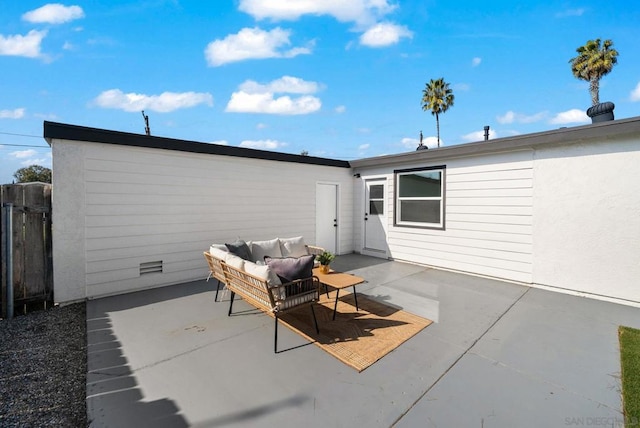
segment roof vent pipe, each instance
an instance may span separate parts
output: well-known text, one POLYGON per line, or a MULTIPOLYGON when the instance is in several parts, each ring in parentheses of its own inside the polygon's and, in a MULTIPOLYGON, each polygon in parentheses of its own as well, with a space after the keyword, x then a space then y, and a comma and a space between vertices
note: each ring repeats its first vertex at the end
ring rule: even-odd
POLYGON ((490 127, 488 126, 484 126, 484 139, 486 142, 489 138, 489 131, 490 127))

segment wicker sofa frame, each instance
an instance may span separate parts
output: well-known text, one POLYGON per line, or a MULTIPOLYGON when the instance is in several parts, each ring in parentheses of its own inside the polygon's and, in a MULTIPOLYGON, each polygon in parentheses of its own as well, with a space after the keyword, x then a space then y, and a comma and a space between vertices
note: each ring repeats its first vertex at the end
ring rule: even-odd
POLYGON ((210 277, 214 277, 219 282, 216 291, 216 301, 220 284, 224 284, 231 293, 228 316, 232 315, 234 299, 236 294, 240 296, 245 301, 258 309, 274 316, 274 352, 278 353, 277 343, 278 335, 278 317, 286 312, 306 305, 310 307, 315 329, 319 333, 318 325, 313 306, 319 299, 320 285, 319 279, 314 276, 279 285, 270 285, 267 280, 262 279, 231 266, 207 252, 203 252, 210 269, 210 277))

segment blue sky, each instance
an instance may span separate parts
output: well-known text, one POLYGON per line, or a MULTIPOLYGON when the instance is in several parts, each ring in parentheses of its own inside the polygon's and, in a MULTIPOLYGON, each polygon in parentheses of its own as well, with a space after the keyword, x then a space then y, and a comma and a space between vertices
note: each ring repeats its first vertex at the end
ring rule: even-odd
POLYGON ((347 160, 414 150, 421 130, 429 147, 435 145, 436 118, 421 109, 420 96, 428 80, 443 77, 453 90, 456 102, 440 119, 442 146, 482 140, 483 126, 491 126, 491 139, 590 123, 584 112, 591 105, 587 83, 574 78, 568 62, 588 39, 611 39, 620 54, 618 64, 601 82, 600 101, 614 101, 616 119, 640 116, 640 4, 635 1, 557 1, 537 3, 407 0, 243 0, 206 2, 181 0, 97 0, 67 3, 49 3, 26 0, 0 3, 0 183, 10 183, 16 169, 33 163, 51 167, 51 152, 42 136, 43 120, 144 134, 143 109, 148 116, 152 135, 294 153, 308 151, 310 155, 347 160))

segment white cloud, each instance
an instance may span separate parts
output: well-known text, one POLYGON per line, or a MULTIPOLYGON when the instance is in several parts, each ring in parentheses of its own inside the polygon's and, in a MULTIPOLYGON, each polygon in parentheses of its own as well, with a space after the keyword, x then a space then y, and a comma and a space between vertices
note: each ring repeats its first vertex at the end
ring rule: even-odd
POLYGON ((630 96, 630 100, 634 102, 639 101, 640 101, 640 81, 635 88, 631 93, 630 96))
POLYGON ((80 6, 75 5, 71 6, 67 6, 57 3, 51 3, 34 10, 25 13, 22 17, 23 20, 33 23, 37 23, 60 24, 85 17, 84 12, 80 6))
MULTIPOLYGON (((484 130, 480 131, 475 131, 462 136, 462 139, 467 142, 473 142, 484 141, 484 134, 485 136, 484 130)), ((493 139, 498 138, 498 133, 490 128, 489 133, 489 139, 493 139)))
POLYGON ((14 35, 6 36, 0 35, 0 55, 13 56, 20 56, 32 58, 37 58, 42 56, 40 50, 42 41, 47 34, 47 31, 41 31, 31 30, 26 36, 14 35))
POLYGON ((269 126, 268 125, 264 123, 259 123, 256 125, 256 129, 260 130, 265 129, 269 126))
POLYGON ((25 166, 38 165, 45 166, 49 166, 51 161, 47 158, 31 158, 21 162, 21 165, 25 166))
POLYGON ((342 105, 339 106, 335 108, 335 110, 336 113, 341 114, 345 112, 346 112, 346 106, 342 105))
POLYGON ((520 123, 524 124, 537 122, 543 120, 547 117, 548 113, 546 112, 541 112, 531 115, 527 115, 519 113, 512 111, 507 111, 504 115, 495 117, 500 124, 520 123))
POLYGON ((273 150, 284 147, 288 144, 274 140, 266 139, 268 140, 245 140, 241 142, 239 146, 249 148, 269 150, 273 150))
POLYGON ((308 94, 315 93, 321 86, 315 82, 305 81, 299 78, 289 76, 285 76, 266 84, 262 84, 249 80, 240 85, 239 90, 233 93, 224 111, 239 113, 258 113, 292 115, 308 114, 320 110, 321 102, 319 98, 308 94), (293 98, 287 95, 276 97, 275 93, 284 93, 303 94, 297 98, 293 98))
POLYGON ((584 8, 577 8, 575 9, 569 9, 556 13, 555 16, 556 18, 560 18, 576 16, 581 16, 584 14, 585 10, 584 8))
POLYGON ((577 109, 572 109, 567 111, 559 113, 548 122, 551 124, 559 124, 582 123, 586 123, 590 121, 589 117, 587 116, 585 111, 577 109))
POLYGON ((272 114, 293 115, 308 114, 318 111, 321 107, 321 101, 316 97, 307 95, 296 98, 292 98, 288 96, 283 96, 275 98, 273 93, 251 94, 244 92, 234 92, 231 97, 225 110, 226 112, 243 113, 261 113, 272 114))
POLYGON ((361 25, 370 25, 383 16, 392 12, 397 6, 385 0, 270 0, 240 0, 239 9, 259 20, 265 19, 278 20, 296 20, 305 15, 329 15, 341 22, 354 22, 361 25))
POLYGON ((466 83, 457 83, 453 85, 453 89, 456 91, 469 91, 470 89, 470 85, 466 83))
POLYGON ((237 33, 229 35, 223 39, 215 40, 209 43, 205 50, 205 57, 209 66, 219 66, 228 63, 252 59, 279 58, 291 58, 303 54, 310 54, 312 43, 305 47, 297 47, 283 51, 282 48, 290 46, 290 30, 284 30, 278 27, 268 32, 256 27, 254 28, 244 28, 237 33))
POLYGON ((210 144, 214 144, 228 146, 229 144, 227 140, 214 140, 216 141, 211 141, 210 144))
POLYGON ((252 80, 247 80, 239 86, 240 91, 253 94, 258 93, 283 93, 306 94, 314 93, 319 90, 319 86, 317 82, 310 81, 306 81, 300 78, 289 76, 284 76, 281 78, 273 81, 265 85, 260 84, 252 80))
POLYGON ((360 44, 365 46, 377 48, 378 47, 384 47, 398 43, 402 37, 412 38, 413 34, 407 27, 385 22, 383 23, 379 23, 371 27, 360 36, 360 44))
POLYGON ((363 144, 358 147, 358 148, 361 152, 362 151, 366 150, 370 148, 370 144, 363 144))
POLYGON ((27 149, 29 150, 17 151, 11 152, 10 155, 18 159, 30 158, 31 157, 37 154, 37 151, 32 149, 27 149))
POLYGON ((24 117, 25 113, 25 108, 16 108, 18 109, 10 110, 0 110, 0 119, 20 119, 24 117))
POLYGON ((480 65, 482 61, 483 60, 479 57, 474 57, 472 60, 472 67, 476 67, 480 65))
POLYGON ((142 110, 149 110, 159 112, 169 112, 180 109, 193 107, 200 104, 213 105, 213 98, 211 94, 207 93, 186 92, 182 93, 164 92, 159 95, 150 95, 131 93, 124 94, 120 89, 112 89, 103 92, 93 100, 97 106, 104 108, 110 108, 123 110, 129 112, 138 112, 142 110))

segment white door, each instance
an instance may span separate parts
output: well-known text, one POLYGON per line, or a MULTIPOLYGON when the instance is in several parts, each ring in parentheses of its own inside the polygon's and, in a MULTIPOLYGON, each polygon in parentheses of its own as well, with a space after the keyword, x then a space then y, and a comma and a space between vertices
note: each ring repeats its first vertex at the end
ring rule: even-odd
POLYGON ((326 250, 336 254, 337 250, 338 218, 338 185, 334 184, 330 184, 318 183, 316 187, 316 242, 312 244, 322 247, 326 250))
POLYGON ((364 230, 364 244, 363 253, 374 256, 387 257, 387 240, 386 233, 387 215, 386 210, 387 206, 385 197, 386 193, 386 180, 367 180, 365 184, 364 230))

